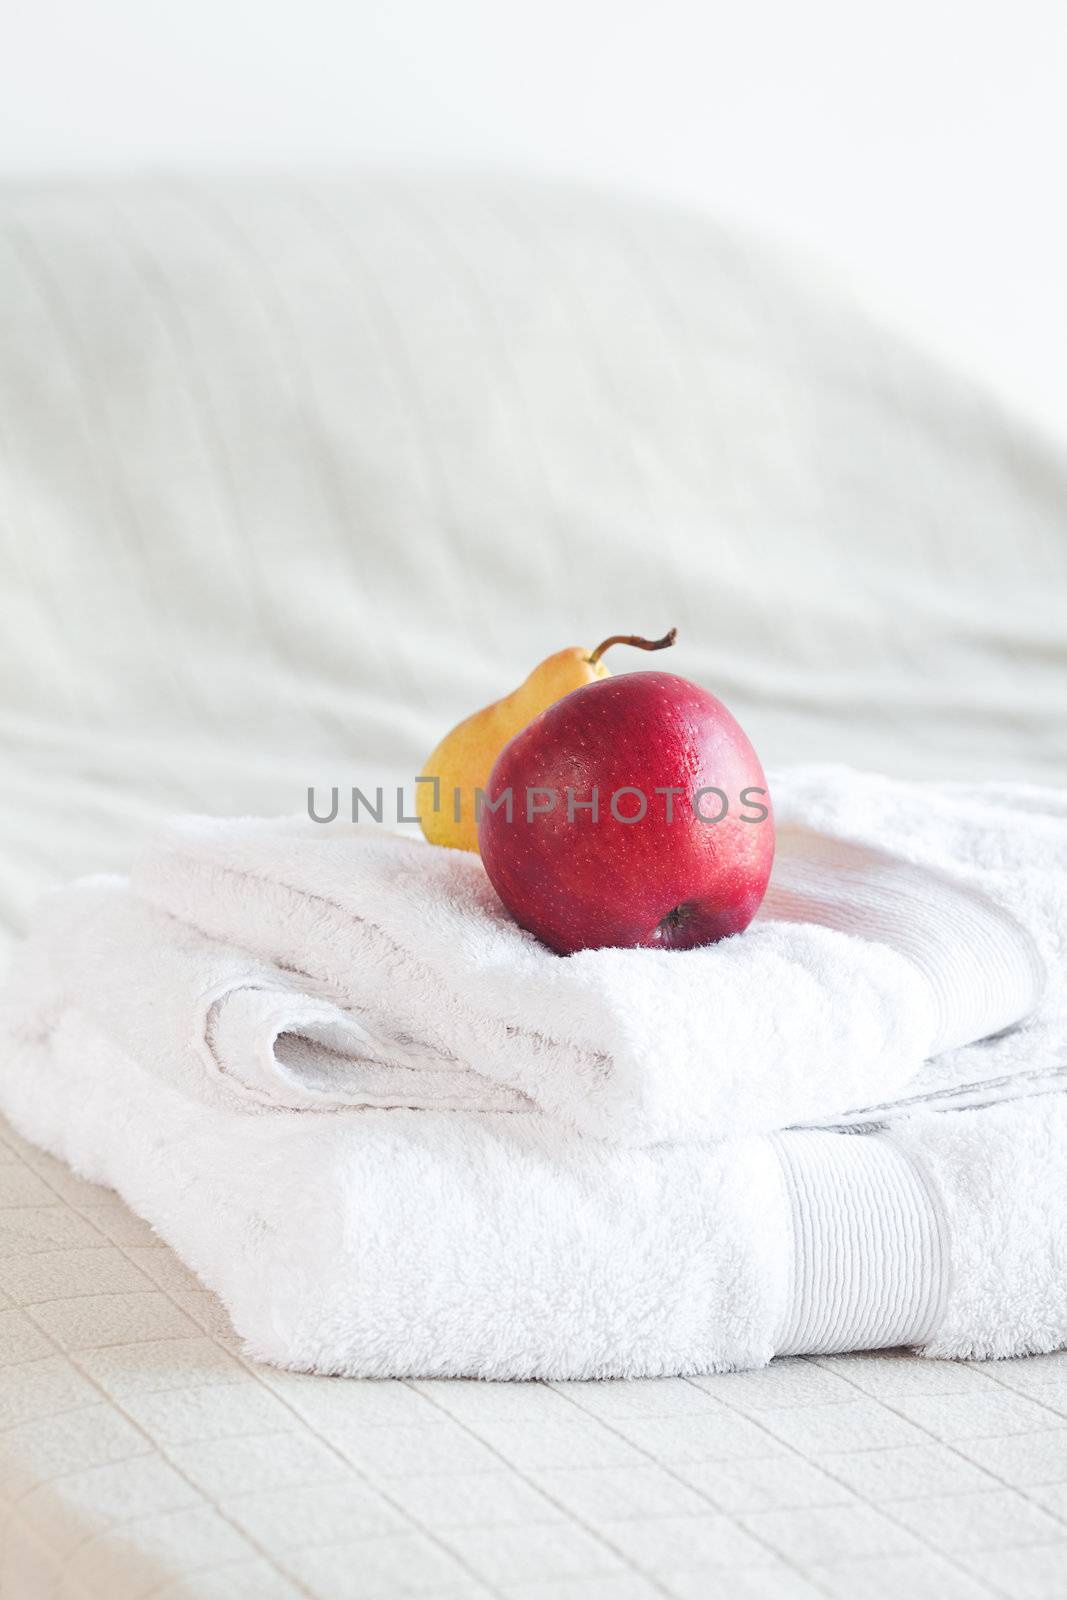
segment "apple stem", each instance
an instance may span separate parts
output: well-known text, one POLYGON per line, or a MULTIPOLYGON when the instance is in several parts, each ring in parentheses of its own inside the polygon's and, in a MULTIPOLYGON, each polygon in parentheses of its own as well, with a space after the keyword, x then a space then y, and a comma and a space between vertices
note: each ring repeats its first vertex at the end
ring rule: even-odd
POLYGON ((603 641, 588 657, 589 664, 596 665, 606 650, 617 644, 623 644, 649 651, 660 650, 671 646, 676 642, 677 628, 671 628, 669 632, 660 639, 652 641, 640 636, 626 635, 614 635, 603 641))

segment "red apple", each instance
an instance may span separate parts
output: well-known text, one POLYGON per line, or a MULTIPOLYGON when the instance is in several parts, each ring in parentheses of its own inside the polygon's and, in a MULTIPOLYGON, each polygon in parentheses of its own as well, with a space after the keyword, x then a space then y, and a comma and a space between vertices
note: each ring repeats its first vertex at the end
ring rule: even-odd
POLYGON ((680 949, 710 943, 746 928, 762 901, 773 861, 774 828, 765 778, 752 744, 727 708, 706 690, 672 673, 641 671, 596 681, 576 689, 543 712, 505 746, 490 774, 479 823, 479 849, 490 880, 515 920, 560 954, 608 946, 680 949))

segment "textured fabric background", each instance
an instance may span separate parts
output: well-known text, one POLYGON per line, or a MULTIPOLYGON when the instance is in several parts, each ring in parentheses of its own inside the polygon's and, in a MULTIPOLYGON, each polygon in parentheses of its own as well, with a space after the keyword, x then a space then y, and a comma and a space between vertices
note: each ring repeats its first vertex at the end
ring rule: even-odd
POLYGON ((822 758, 933 776, 1062 777, 1067 770, 1064 598, 1067 590, 1067 467, 984 398, 932 370, 819 288, 718 226, 564 190, 364 177, 350 181, 5 186, 0 193, 0 733, 12 767, 0 790, 0 911, 17 926, 41 883, 127 858, 133 834, 166 810, 300 810, 308 784, 409 777, 453 719, 509 688, 549 651, 621 631, 682 631, 671 665, 723 695, 770 764, 822 758))

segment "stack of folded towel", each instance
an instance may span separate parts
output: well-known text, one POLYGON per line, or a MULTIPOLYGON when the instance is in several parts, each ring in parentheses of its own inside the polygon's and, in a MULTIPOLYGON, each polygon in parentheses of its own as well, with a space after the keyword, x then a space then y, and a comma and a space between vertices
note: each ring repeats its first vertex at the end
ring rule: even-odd
POLYGON ((910 1343, 934 1354, 1007 1355, 1067 1344, 1067 954, 1067 795, 1016 786, 917 785, 821 767, 773 775, 780 845, 766 904, 746 934, 696 952, 598 950, 560 959, 518 928, 499 905, 478 859, 372 829, 252 820, 184 819, 150 846, 127 879, 91 878, 47 897, 16 967, 3 1014, 0 1104, 21 1132, 123 1195, 222 1298, 253 1356, 301 1369, 374 1375, 589 1376, 687 1373, 762 1363, 775 1354, 910 1343))

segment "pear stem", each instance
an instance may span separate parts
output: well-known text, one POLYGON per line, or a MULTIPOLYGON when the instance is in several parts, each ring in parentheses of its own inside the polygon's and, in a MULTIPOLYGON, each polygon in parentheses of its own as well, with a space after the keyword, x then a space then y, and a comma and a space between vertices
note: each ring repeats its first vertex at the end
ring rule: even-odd
POLYGON ((614 635, 603 641, 588 657, 589 664, 596 665, 606 650, 617 644, 623 644, 649 651, 659 650, 672 646, 676 641, 677 629, 673 628, 659 640, 651 641, 640 636, 624 635, 614 635))

